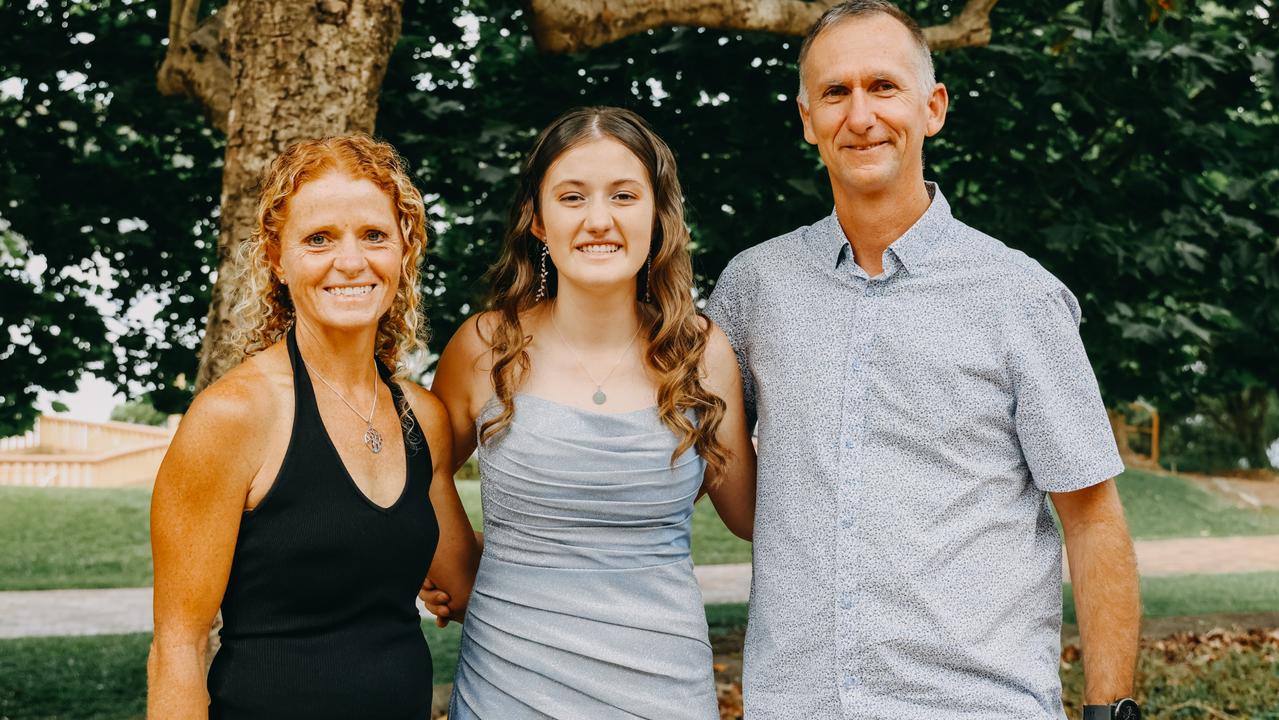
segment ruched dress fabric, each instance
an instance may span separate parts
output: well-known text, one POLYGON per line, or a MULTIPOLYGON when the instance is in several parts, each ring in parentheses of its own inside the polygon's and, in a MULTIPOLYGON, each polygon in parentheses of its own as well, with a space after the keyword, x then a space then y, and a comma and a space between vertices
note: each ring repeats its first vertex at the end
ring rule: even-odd
MULTIPOLYGON (((518 393, 511 426, 478 449, 486 545, 465 620, 449 717, 453 720, 481 720, 650 718, 654 720, 711 720, 719 718, 705 614, 690 555, 691 515, 703 477, 704 461, 691 449, 670 461, 678 439, 660 420, 655 407, 619 414, 598 413, 518 393)), ((477 421, 477 426, 501 409, 491 400, 477 421)))

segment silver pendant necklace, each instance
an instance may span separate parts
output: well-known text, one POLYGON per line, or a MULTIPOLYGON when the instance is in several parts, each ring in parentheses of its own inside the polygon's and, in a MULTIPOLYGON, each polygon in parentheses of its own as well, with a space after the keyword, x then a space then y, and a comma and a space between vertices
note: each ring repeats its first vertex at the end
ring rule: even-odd
POLYGON ((307 368, 325 385, 354 413, 367 424, 363 437, 363 442, 373 454, 379 454, 383 445, 383 438, 381 434, 373 425, 373 419, 375 418, 378 393, 377 389, 378 375, 375 368, 374 377, 372 410, 367 418, 363 415, 319 373, 313 368, 307 368))
POLYGON ((554 303, 550 309, 550 319, 552 325, 564 346, 570 350, 579 366, 595 386, 596 390, 592 396, 593 403, 597 405, 604 405, 608 398, 602 388, 603 384, 609 379, 633 344, 642 328, 642 323, 638 328, 608 372, 601 381, 596 381, 576 350, 566 339, 560 330, 554 316, 556 307, 554 303))

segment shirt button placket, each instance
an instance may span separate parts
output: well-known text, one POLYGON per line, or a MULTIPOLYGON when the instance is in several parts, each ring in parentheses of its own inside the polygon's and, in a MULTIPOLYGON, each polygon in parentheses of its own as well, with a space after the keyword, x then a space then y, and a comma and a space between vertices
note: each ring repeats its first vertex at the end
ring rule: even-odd
POLYGON ((840 660, 840 693, 846 709, 852 702, 851 694, 857 683, 857 648, 855 586, 857 574, 852 549, 857 543, 852 501, 852 486, 859 485, 863 478, 865 439, 867 433, 870 357, 879 307, 877 300, 882 291, 883 281, 867 281, 853 321, 854 337, 847 375, 849 379, 849 403, 844 423, 846 430, 843 444, 848 465, 849 492, 841 504, 839 542, 840 577, 837 600, 837 656, 840 660))
POLYGON ((864 454, 858 451, 863 445, 865 435, 867 384, 866 371, 874 332, 874 282, 867 282, 851 318, 850 356, 845 371, 846 376, 841 459, 845 481, 838 506, 836 590, 836 656, 839 667, 839 684, 842 703, 846 706, 850 699, 848 694, 856 684, 855 605, 856 560, 853 549, 857 544, 855 535, 854 500, 858 486, 863 478, 864 454))

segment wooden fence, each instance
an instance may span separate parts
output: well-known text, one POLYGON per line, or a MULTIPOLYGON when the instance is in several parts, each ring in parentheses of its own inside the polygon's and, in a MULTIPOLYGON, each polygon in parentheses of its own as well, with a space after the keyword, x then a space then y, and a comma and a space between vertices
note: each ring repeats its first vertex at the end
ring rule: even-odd
POLYGON ((115 422, 99 423, 52 416, 41 416, 32 431, 20 436, 0 439, 0 485, 18 485, 48 487, 96 487, 151 486, 177 423, 172 421, 169 428, 163 428, 115 422))

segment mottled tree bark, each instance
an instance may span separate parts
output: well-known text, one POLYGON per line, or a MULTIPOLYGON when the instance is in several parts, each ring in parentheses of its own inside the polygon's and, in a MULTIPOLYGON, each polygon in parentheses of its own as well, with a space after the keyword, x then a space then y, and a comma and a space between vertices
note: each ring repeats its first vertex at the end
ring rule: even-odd
MULTIPOLYGON (((549 53, 573 52, 600 46, 633 34, 660 27, 687 25, 729 30, 759 31, 790 35, 803 35, 835 0, 529 0, 532 30, 539 49, 549 53)), ((923 29, 932 50, 943 50, 988 44, 991 36, 990 13, 997 0, 969 0, 960 14, 946 24, 923 29)))
POLYGON ((291 143, 308 138, 373 130, 379 92, 391 52, 400 34, 402 0, 231 0, 213 17, 197 25, 191 7, 199 0, 173 0, 170 47, 157 80, 163 92, 194 94, 227 135, 216 277, 200 355, 200 368, 195 387, 197 393, 236 363, 239 352, 225 342, 238 319, 231 313, 238 291, 237 249, 253 230, 258 181, 272 158, 291 143))

